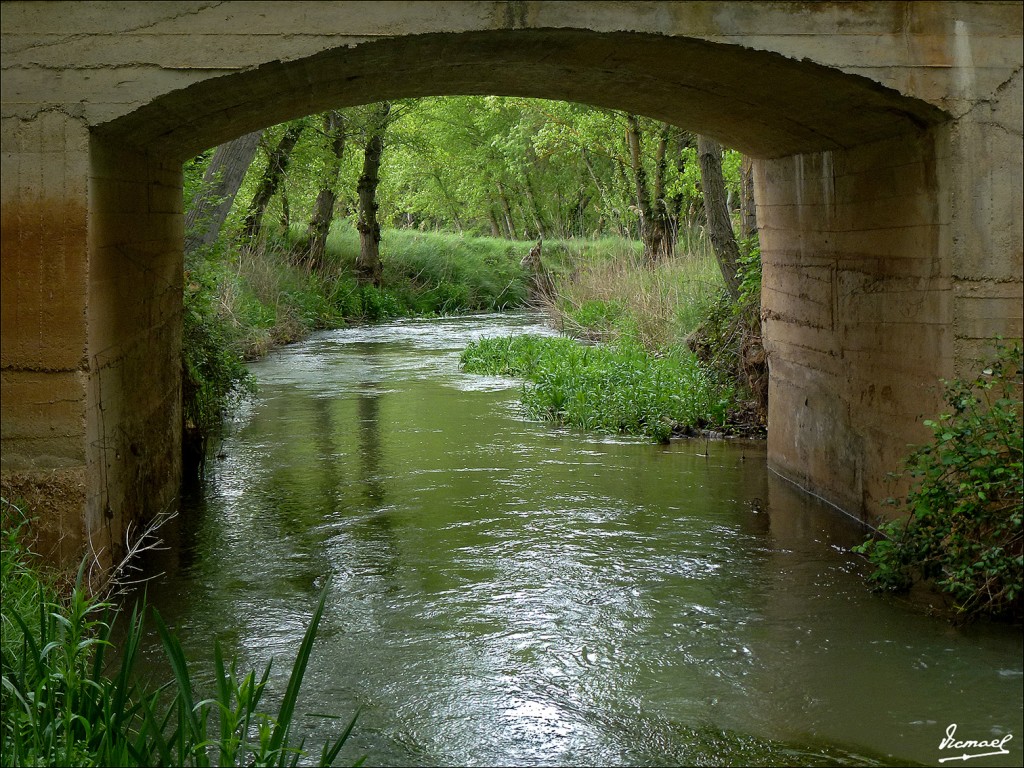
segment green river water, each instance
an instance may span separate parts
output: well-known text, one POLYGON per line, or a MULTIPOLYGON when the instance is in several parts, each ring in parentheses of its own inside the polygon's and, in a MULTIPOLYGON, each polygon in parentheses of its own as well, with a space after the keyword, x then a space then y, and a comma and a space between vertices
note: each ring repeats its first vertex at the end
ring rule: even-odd
MULTIPOLYGON (((276 658, 272 683, 278 696, 323 584, 329 584, 327 607, 303 688, 298 725, 314 747, 362 708, 343 760, 367 755, 366 765, 855 765, 932 764, 964 753, 938 746, 952 723, 960 740, 1009 736, 1007 755, 946 762, 955 765, 1021 765, 1023 643, 1019 628, 980 625, 958 630, 904 602, 866 592, 861 559, 847 551, 862 535, 854 522, 770 473, 763 442, 688 440, 665 445, 563 431, 522 419, 517 407, 518 381, 462 374, 457 357, 470 339, 543 329, 536 316, 492 315, 329 331, 254 364, 260 395, 244 407, 207 474, 165 536, 169 548, 148 558, 150 598, 179 636, 202 681, 210 682, 214 637, 248 667, 276 658), (342 724, 313 713, 339 714, 342 724)), ((146 658, 162 657, 153 637, 146 658)))

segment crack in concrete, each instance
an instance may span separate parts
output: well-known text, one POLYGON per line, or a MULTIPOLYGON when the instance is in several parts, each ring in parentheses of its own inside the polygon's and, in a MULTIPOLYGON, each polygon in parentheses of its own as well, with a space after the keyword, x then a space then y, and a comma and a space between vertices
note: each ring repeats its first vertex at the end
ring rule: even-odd
POLYGON ((62 46, 72 42, 98 36, 108 35, 113 36, 125 33, 136 32, 189 16, 195 16, 224 4, 222 0, 218 0, 214 2, 209 2, 194 9, 190 9, 170 16, 161 18, 157 21, 108 33, 81 32, 68 35, 42 43, 33 43, 23 47, 12 46, 7 52, 8 56, 23 53, 34 50, 51 48, 55 46, 62 46))
POLYGON ((138 70, 180 71, 195 71, 205 73, 212 71, 234 72, 261 66, 263 62, 241 64, 237 66, 206 66, 193 64, 181 65, 167 65, 151 62, 133 62, 128 63, 112 64, 106 63, 75 65, 72 69, 65 65, 37 63, 1 68, 0 71, 10 70, 25 71, 66 73, 71 72, 87 72, 117 70, 133 71, 138 70))
POLYGON ((2 115, 6 119, 14 119, 23 125, 34 122, 42 118, 45 114, 54 113, 61 115, 78 122, 87 130, 91 127, 84 111, 85 105, 89 102, 83 101, 76 103, 60 103, 52 102, 39 105, 37 109, 26 115, 23 111, 13 115, 2 115))
MULTIPOLYGON (((999 101, 1001 92, 1007 89, 1024 68, 1024 64, 1019 66, 1011 72, 1009 76, 994 89, 989 96, 975 100, 968 108, 961 113, 952 115, 954 122, 962 119, 968 116, 979 108, 985 106, 991 106, 999 101)), ((994 123, 989 123, 993 125, 999 125, 994 123)))

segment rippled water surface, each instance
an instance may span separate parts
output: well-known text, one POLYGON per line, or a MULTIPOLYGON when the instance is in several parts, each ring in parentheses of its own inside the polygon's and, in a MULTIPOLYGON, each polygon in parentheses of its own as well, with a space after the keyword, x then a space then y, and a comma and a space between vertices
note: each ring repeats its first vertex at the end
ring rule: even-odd
MULTIPOLYGON (((544 330, 533 317, 492 315, 332 331, 254 364, 261 392, 242 412, 205 480, 167 536, 170 547, 147 565, 165 573, 148 592, 209 681, 214 637, 254 666, 276 657, 273 684, 280 690, 322 586, 329 583, 327 608, 304 686, 299 725, 315 744, 339 725, 308 713, 361 714, 345 759, 367 755, 367 765, 939 764, 939 742, 952 722, 960 738, 989 739, 1011 733, 1010 757, 976 758, 969 765, 1020 765, 1022 728, 1022 645, 1019 629, 978 627, 958 631, 903 604, 865 592, 859 559, 845 551, 860 535, 848 520, 768 472, 763 442, 678 441, 667 446, 560 431, 522 419, 516 406, 519 382, 460 373, 457 355, 479 336, 544 330)), ((154 640, 147 657, 161 656, 154 640)))

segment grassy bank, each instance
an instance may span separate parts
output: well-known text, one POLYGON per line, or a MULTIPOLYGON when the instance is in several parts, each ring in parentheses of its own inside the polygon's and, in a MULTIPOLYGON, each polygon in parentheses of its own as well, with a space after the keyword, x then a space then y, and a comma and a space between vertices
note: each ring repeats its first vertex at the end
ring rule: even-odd
POLYGON ((315 330, 415 316, 432 316, 520 307, 527 299, 526 276, 518 263, 530 245, 493 238, 466 238, 451 234, 396 230, 385 231, 382 244, 383 278, 381 286, 359 285, 352 276, 359 245, 356 230, 337 221, 330 234, 322 263, 313 264, 307 259, 302 230, 272 234, 254 248, 237 248, 228 234, 212 248, 187 256, 185 278, 183 352, 184 457, 188 474, 201 472, 209 438, 216 435, 225 415, 255 386, 243 362, 264 356, 272 347, 301 340, 315 330))
POLYGON ((303 230, 275 234, 255 248, 213 253, 197 262, 193 277, 197 289, 211 285, 220 302, 217 310, 237 351, 249 360, 259 357, 275 345, 296 341, 314 330, 412 316, 431 316, 503 309, 522 305, 526 298, 526 278, 518 263, 529 246, 496 238, 468 238, 446 233, 425 233, 409 230, 386 230, 382 240, 383 281, 379 287, 358 285, 352 276, 359 247, 357 231, 336 221, 327 240, 324 263, 313 265, 304 257, 303 230), (194 276, 204 276, 205 282, 195 282, 194 276))
MULTIPOLYGON (((54 586, 54 578, 23 543, 27 520, 19 507, 2 499, 3 536, 0 556, 2 693, 2 715, 0 719, 0 765, 9 766, 294 765, 306 754, 291 736, 297 698, 325 603, 325 589, 299 648, 284 696, 275 713, 260 708, 270 670, 239 675, 234 661, 225 662, 219 646, 215 646, 215 690, 197 691, 181 645, 154 610, 153 614, 167 659, 165 684, 142 682, 135 670, 147 609, 140 606, 127 619, 129 626, 120 648, 112 648, 113 624, 119 617, 112 604, 87 594, 79 582, 63 598, 54 586)), ((338 757, 355 720, 313 760, 328 766, 338 757)))
POLYGON ((677 256, 654 263, 644 259, 639 243, 611 238, 590 242, 564 241, 545 243, 543 257, 554 291, 541 302, 556 327, 586 344, 567 339, 527 338, 486 339, 469 347, 462 359, 465 371, 518 376, 527 379, 522 398, 529 415, 580 429, 645 435, 657 441, 707 428, 756 435, 762 431, 747 401, 751 398, 736 370, 740 353, 735 331, 741 311, 726 298, 722 277, 710 245, 698 231, 684 236, 677 256), (715 336, 714 355, 700 355, 708 339, 715 336))
POLYGON ((564 241, 545 244, 544 256, 554 280, 555 293, 544 306, 554 323, 568 334, 589 340, 610 341, 625 337, 633 338, 647 349, 654 352, 685 344, 688 337, 710 313, 724 290, 724 284, 710 245, 700 233, 693 233, 682 239, 678 256, 652 264, 643 258, 640 243, 616 238, 585 242, 564 241))

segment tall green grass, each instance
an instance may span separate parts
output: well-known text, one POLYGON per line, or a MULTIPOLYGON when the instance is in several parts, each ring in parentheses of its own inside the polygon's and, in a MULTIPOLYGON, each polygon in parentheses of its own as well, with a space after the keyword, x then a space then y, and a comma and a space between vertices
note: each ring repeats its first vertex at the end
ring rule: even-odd
MULTIPOLYGON (((480 310, 499 310, 521 306, 526 299, 526 280, 520 262, 531 245, 497 238, 464 236, 454 233, 430 232, 402 229, 384 230, 381 246, 383 273, 383 287, 409 298, 413 308, 438 314, 480 310)), ((339 270, 351 272, 359 249, 358 234, 350 227, 339 225, 333 228, 327 242, 327 250, 339 270)))
POLYGON ((640 244, 611 237, 596 241, 560 241, 545 245, 545 252, 555 283, 555 293, 546 308, 557 326, 572 335, 593 340, 609 340, 630 336, 650 350, 666 349, 681 342, 701 324, 724 290, 724 284, 710 244, 701 231, 682 232, 676 256, 652 264, 643 256, 640 244))
MULTIPOLYGON (((157 687, 139 680, 135 667, 144 630, 145 605, 134 608, 116 661, 111 661, 113 629, 119 614, 109 602, 87 596, 80 577, 67 598, 60 600, 30 552, 20 544, 25 517, 16 506, 3 499, 2 606, 2 715, 0 719, 1 764, 5 766, 127 766, 296 765, 306 754, 301 743, 295 745, 292 730, 296 701, 325 605, 326 587, 299 647, 284 696, 274 715, 259 709, 271 670, 269 665, 259 677, 252 671, 240 677, 234 661, 226 665, 220 645, 215 645, 215 690, 199 699, 183 649, 156 611, 152 611, 171 672, 169 681, 157 687)), ((317 764, 330 765, 337 759, 355 723, 355 717, 336 739, 323 745, 317 764)))
POLYGON ((530 416, 589 431, 644 435, 661 442, 676 432, 711 426, 722 427, 735 397, 734 389, 711 374, 684 348, 674 347, 656 356, 634 341, 625 339, 609 345, 583 345, 571 339, 525 335, 482 339, 471 344, 460 358, 464 371, 527 378, 521 398, 530 416))

